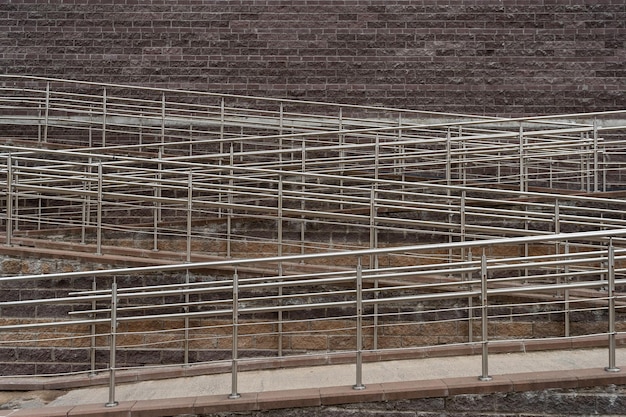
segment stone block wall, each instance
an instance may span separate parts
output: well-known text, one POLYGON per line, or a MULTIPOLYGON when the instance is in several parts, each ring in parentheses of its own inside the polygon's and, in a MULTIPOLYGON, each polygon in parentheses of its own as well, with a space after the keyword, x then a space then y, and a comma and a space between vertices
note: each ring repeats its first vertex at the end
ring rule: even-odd
POLYGON ((626 109, 626 4, 620 0, 555 0, 539 2, 520 0, 434 0, 418 1, 400 0, 206 1, 176 0, 75 2, 71 1, 13 0, 0 3, 0 72, 5 73, 190 89, 206 91, 398 107, 425 110, 496 115, 531 115, 626 109))
POLYGON ((293 416, 328 417, 360 416, 369 417, 391 416, 396 417, 482 417, 486 416, 501 417, 539 416, 549 417, 588 416, 608 417, 622 414, 626 403, 625 386, 610 386, 612 387, 582 388, 569 390, 559 389, 488 394, 464 394, 416 399, 332 405, 313 407, 241 412, 226 412, 203 414, 193 414, 192 417, 224 417, 237 416, 260 417, 289 417, 293 416))
MULTIPOLYGON (((379 349, 400 349, 469 342, 469 324, 467 317, 467 299, 423 302, 386 303, 379 306, 377 340, 379 349)), ((58 373, 89 369, 91 341, 91 328, 87 324, 25 331, 3 331, 0 337, 0 350, 7 361, 0 360, 0 373, 58 373)), ((351 351, 356 348, 354 307, 328 307, 284 312, 282 347, 286 354, 317 353, 351 351)), ((120 323, 118 329, 118 365, 125 366, 181 363, 185 336, 183 319, 155 319, 120 323)), ((564 315, 560 307, 525 305, 526 299, 508 300, 491 300, 490 314, 499 316, 489 321, 489 340, 536 339, 564 336, 564 315)), ((31 257, 3 255, 0 259, 0 274, 6 276, 57 273, 99 269, 111 266, 103 262, 119 262, 119 258, 81 258, 79 252, 73 257, 51 257, 35 253, 31 257)), ((230 317, 191 319, 189 336, 190 362, 225 360, 230 358, 232 343, 230 317)), ((253 356, 276 357, 279 344, 277 315, 273 313, 244 314, 240 317, 239 340, 240 354, 245 357, 253 356)), ((1 302, 42 298, 67 297, 70 292, 92 290, 93 278, 42 279, 31 282, 3 282, 0 286, 1 302)), ((90 302, 75 303, 67 301, 34 306, 2 305, 0 309, 0 325, 15 324, 34 320, 43 321, 68 320, 69 314, 92 309, 90 302)), ((573 312, 570 322, 572 336, 606 333, 607 329, 606 311, 597 312, 573 312)), ((186 282, 184 274, 155 273, 140 275, 116 275, 116 283, 123 288, 186 282)), ((172 312, 181 313, 181 306, 151 312, 146 306, 185 302, 181 295, 121 300, 121 306, 140 306, 146 314, 172 312)), ((105 322, 96 327, 96 369, 107 368, 110 324, 105 322)), ((238 242, 232 250, 243 257, 247 253, 274 255, 277 247, 272 243, 238 242)), ((374 349, 373 308, 369 305, 365 310, 363 343, 365 349, 374 349)), ((186 250, 186 240, 166 239, 158 243, 161 250, 181 254, 186 250)), ((112 245, 118 248, 133 248, 146 242, 121 234, 114 237, 112 245)), ((191 279, 195 281, 213 280, 220 276, 231 277, 228 271, 202 271, 193 272, 191 279)), ((472 324, 473 341, 480 341, 480 313, 476 310, 472 324)), ((352 295, 334 294, 319 298, 318 302, 353 300, 352 295)), ((273 222, 252 222, 249 231, 271 230, 273 222)), ((196 253, 211 253, 218 249, 198 243, 191 248, 196 253)), ((219 294, 191 295, 190 302, 214 300, 219 294)), ((112 279, 100 277, 95 283, 98 290, 110 288, 112 279)), ((516 256, 519 248, 491 248, 492 252, 516 256)), ((618 332, 626 330, 624 314, 618 314, 618 332)), ((285 294, 312 291, 306 288, 287 287, 285 294)), ((246 291, 240 295, 243 299, 258 297, 260 292, 246 291)), ((529 253, 545 253, 546 247, 529 247, 529 253)), ((410 294, 407 289, 393 291, 390 297, 410 294)), ((392 265, 402 261, 385 257, 382 263, 392 265)), ((355 268, 356 259, 347 259, 344 266, 355 268)), ((212 307, 190 307, 192 312, 201 311, 212 307)), ((107 309, 107 300, 98 303, 98 308, 107 309)), ((285 271, 297 269, 297 265, 285 265, 285 271)), ((227 291, 220 296, 227 300, 232 295, 227 291)), ((340 266, 335 260, 329 260, 329 266, 340 266)), ((337 236, 348 231, 339 229, 337 236)), ((106 312, 99 317, 107 319, 106 312)), ((87 317, 76 314, 77 319, 87 317)))

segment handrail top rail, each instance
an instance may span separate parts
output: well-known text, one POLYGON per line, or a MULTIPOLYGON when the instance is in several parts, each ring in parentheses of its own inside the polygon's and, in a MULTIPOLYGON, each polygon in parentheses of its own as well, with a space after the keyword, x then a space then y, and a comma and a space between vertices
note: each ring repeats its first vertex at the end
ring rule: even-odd
POLYGON ((5 277, 0 277, 0 283, 44 279, 92 277, 121 274, 180 271, 230 266, 234 267, 258 263, 302 262, 324 258, 361 257, 373 255, 380 255, 393 253, 435 250, 441 251, 445 250, 478 247, 486 248, 507 245, 516 245, 557 241, 588 240, 604 241, 613 237, 626 236, 626 228, 617 229, 569 233, 549 234, 458 242, 379 248, 304 254, 298 255, 275 256, 262 258, 251 258, 201 262, 192 262, 175 264, 101 270, 79 271, 38 275, 25 275, 5 277))
POLYGON ((508 118, 490 116, 462 114, 398 108, 392 107, 372 106, 348 104, 341 104, 319 101, 300 100, 285 98, 265 97, 220 93, 205 92, 194 90, 186 90, 146 86, 108 83, 26 75, 0 74, 0 80, 21 79, 52 83, 64 83, 107 88, 122 88, 166 93, 187 94, 211 97, 253 100, 280 103, 290 103, 304 105, 312 105, 342 108, 351 108, 363 110, 394 112, 443 117, 451 117, 474 118, 473 123, 527 122, 537 122, 557 120, 553 123, 565 123, 561 120, 580 117, 586 117, 626 115, 626 109, 600 112, 579 113, 508 118))

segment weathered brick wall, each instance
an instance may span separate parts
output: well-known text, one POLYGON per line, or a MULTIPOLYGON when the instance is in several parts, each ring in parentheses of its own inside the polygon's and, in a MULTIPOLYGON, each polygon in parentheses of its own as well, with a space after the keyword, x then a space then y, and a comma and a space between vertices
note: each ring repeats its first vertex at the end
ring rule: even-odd
POLYGON ((9 0, 0 3, 0 72, 197 89, 209 91, 389 106, 441 111, 501 115, 575 112, 626 108, 626 3, 622 0, 554 0, 539 2, 520 0, 351 0, 253 1, 226 0, 201 2, 160 0, 145 1, 51 2, 40 0, 9 0))

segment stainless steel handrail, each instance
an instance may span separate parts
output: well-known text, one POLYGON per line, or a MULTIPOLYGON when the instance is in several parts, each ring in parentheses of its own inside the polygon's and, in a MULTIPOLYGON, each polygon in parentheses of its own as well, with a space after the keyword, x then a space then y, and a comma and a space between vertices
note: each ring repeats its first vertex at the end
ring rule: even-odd
MULTIPOLYGON (((50 246, 112 258, 120 249, 147 258, 146 249, 168 262, 144 267, 0 277, 0 283, 28 284, 46 280, 73 279, 107 284, 57 297, 0 302, 0 308, 74 305, 63 320, 34 318, 0 326, 6 332, 34 329, 89 327, 91 341, 91 372, 95 372, 95 338, 111 339, 111 405, 115 405, 115 350, 168 342, 124 342, 141 332, 119 330, 118 326, 144 321, 185 321, 166 332, 178 332, 186 350, 184 364, 189 367, 190 319, 219 318, 221 329, 233 329, 231 353, 233 373, 232 399, 237 397, 238 342, 251 335, 238 330, 250 325, 267 326, 255 335, 276 336, 277 353, 282 356, 282 338, 297 334, 284 326, 303 322, 288 316, 329 309, 332 313, 317 319, 344 322, 342 330, 359 343, 327 348, 326 354, 344 350, 354 354, 360 369, 363 351, 383 349, 376 343, 381 330, 412 324, 397 309, 404 307, 414 316, 444 314, 446 308, 418 311, 417 303, 453 301, 463 304, 463 317, 417 321, 421 323, 465 322, 469 328, 465 343, 477 343, 471 330, 481 312, 483 355, 482 380, 488 379, 487 325, 502 316, 489 301, 512 295, 529 298, 547 314, 564 314, 564 336, 569 337, 569 314, 589 306, 607 314, 611 356, 615 349, 615 317, 624 307, 620 288, 626 283, 624 246, 626 202, 623 198, 623 112, 508 119, 204 93, 0 75, 0 130, 5 138, 0 146, 0 204, 4 204, 4 248, 50 246), (177 282, 165 285, 118 285, 114 277, 167 274, 177 282), (190 283, 189 275, 209 270, 215 282, 190 283), (118 248, 122 241, 140 241, 139 247, 118 248), (315 228, 335 239, 319 238, 315 228), (108 323, 111 331, 95 330, 108 323), (67 242, 53 241, 60 234, 67 242)), ((322 327, 306 331, 329 339, 334 331, 322 327)), ((365 388, 358 369, 354 388, 365 388)), ((524 303, 512 303, 510 308, 524 308, 524 303)))
MULTIPOLYGON (((187 263, 162 267, 144 267, 109 270, 80 271, 65 273, 0 278, 0 282, 31 282, 35 280, 85 279, 144 274, 153 272, 168 273, 202 269, 218 265, 242 266, 248 264, 273 264, 313 259, 338 258, 360 259, 370 255, 412 251, 417 252, 430 250, 429 246, 462 247, 478 252, 490 248, 528 243, 545 243, 587 241, 603 242, 606 250, 590 252, 591 260, 581 252, 569 259, 563 255, 539 255, 539 262, 533 262, 533 257, 495 257, 491 261, 451 262, 446 270, 443 265, 429 272, 450 281, 437 284, 439 289, 450 288, 446 291, 432 294, 433 284, 416 282, 412 285, 391 285, 390 282, 406 282, 406 272, 412 268, 368 268, 362 276, 357 270, 343 272, 341 278, 319 279, 312 275, 295 280, 290 275, 267 277, 264 283, 261 278, 221 280, 187 288, 187 284, 156 286, 118 292, 117 287, 107 291, 85 291, 69 297, 32 300, 0 302, 0 308, 19 305, 26 307, 53 302, 89 305, 93 302, 106 302, 97 309, 78 312, 73 315, 86 315, 92 318, 14 324, 0 326, 3 332, 53 327, 102 325, 110 322, 110 318, 97 318, 102 314, 115 317, 116 324, 209 317, 239 317, 239 325, 243 325, 243 318, 259 314, 270 314, 307 311, 318 309, 347 309, 347 315, 326 316, 326 319, 354 320, 355 316, 350 312, 358 301, 365 308, 377 305, 408 305, 422 302, 486 297, 490 299, 505 295, 538 294, 546 292, 552 295, 564 290, 573 293, 578 290, 599 289, 583 298, 551 299, 549 303, 561 307, 567 302, 572 312, 576 303, 600 302, 598 309, 606 310, 608 300, 613 300, 610 307, 615 315, 615 302, 625 298, 621 294, 608 294, 601 290, 608 285, 615 288, 626 284, 626 268, 610 268, 606 265, 626 262, 626 249, 615 250, 612 239, 626 235, 626 229, 612 230, 455 243, 439 245, 417 245, 408 247, 326 253, 255 259, 226 260, 217 262, 187 263), (212 310, 190 311, 182 307, 198 307, 196 302, 174 302, 143 305, 143 309, 136 308, 126 309, 120 305, 131 300, 162 298, 173 295, 218 293, 229 294, 235 291, 240 294, 262 288, 264 295, 237 297, 237 309, 233 310, 231 297, 211 301, 217 308, 212 310), (544 268, 542 273, 530 278, 521 274, 503 280, 490 275, 507 271, 517 273, 529 267, 545 267, 546 263, 567 268, 573 277, 581 265, 586 272, 574 281, 560 282, 561 275, 544 268), (488 279, 463 279, 466 273, 472 274, 482 269, 488 279), (308 291, 284 292, 276 297, 271 290, 304 287, 308 291), (367 287, 376 279, 389 283, 375 288, 367 287), (159 314, 158 309, 173 307, 180 311, 159 314), (331 289, 328 285, 347 285, 346 290, 331 289), (356 277, 363 280, 363 286, 355 286, 356 277), (525 284, 530 280, 538 280, 536 284, 525 284), (112 295, 120 302, 111 303, 112 295), (407 293, 400 296, 398 291, 407 293)), ((372 313, 364 313, 362 326, 371 327, 372 313)), ((486 317, 487 322, 498 319, 501 313, 495 312, 486 317)), ((610 331, 605 335, 611 339, 616 336, 616 331, 610 331)), ((117 337, 123 337, 124 331, 117 331, 117 337)), ((357 386, 363 385, 357 375, 357 386)), ((114 344, 110 349, 115 350, 120 347, 114 344)), ((513 308, 523 303, 511 303, 513 308)), ((533 306, 542 304, 534 301, 533 306)), ((386 327, 395 325, 389 322, 386 327)))

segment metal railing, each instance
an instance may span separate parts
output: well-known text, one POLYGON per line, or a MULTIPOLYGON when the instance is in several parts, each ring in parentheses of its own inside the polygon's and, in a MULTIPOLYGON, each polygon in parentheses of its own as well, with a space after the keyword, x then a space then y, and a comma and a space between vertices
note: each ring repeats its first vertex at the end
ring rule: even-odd
POLYGON ((307 224, 324 224, 370 235, 369 248, 375 248, 379 234, 397 235, 394 240, 423 241, 427 235, 443 241, 588 229, 622 226, 622 136, 626 129, 613 118, 623 115, 619 112, 567 117, 567 123, 550 118, 502 119, 467 116, 444 122, 423 123, 419 118, 436 114, 388 109, 222 95, 5 76, 0 97, 0 118, 6 137, 0 156, 7 244, 15 244, 16 231, 48 230, 51 235, 61 230, 80 229, 80 243, 94 242, 99 255, 108 236, 126 232, 153 239, 153 249, 158 250, 161 235, 189 240, 187 258, 195 241, 223 241, 223 255, 231 256, 233 243, 255 238, 235 234, 232 223, 251 218, 277 223, 276 252, 320 250, 320 243, 307 237, 307 224), (204 234, 192 225, 198 217, 224 223, 204 234), (279 233, 288 221, 290 240, 279 233))
POLYGON ((350 175, 362 171, 364 165, 378 170, 381 175, 388 173, 409 175, 413 179, 426 179, 444 184, 473 182, 507 184, 523 191, 533 185, 591 191, 611 189, 620 170, 622 149, 618 134, 624 134, 623 112, 614 112, 533 118, 507 119, 285 100, 88 83, 3 75, 0 90, 1 121, 6 126, 14 126, 15 139, 22 137, 96 153, 117 156, 142 151, 161 152, 164 159, 190 160, 211 158, 215 163, 228 163, 229 159, 241 166, 269 166, 285 170, 300 170, 305 163, 306 172, 340 172, 350 175))
POLYGON ((391 336, 411 326, 462 324, 467 330, 449 337, 455 343, 482 343, 483 367, 480 379, 488 379, 488 345, 510 336, 487 334, 489 324, 504 318, 519 321, 532 314, 563 317, 555 338, 584 336, 570 328, 570 314, 603 316, 609 342, 609 370, 615 370, 615 322, 623 307, 625 208, 623 171, 624 157, 622 112, 514 119, 507 119, 168 90, 0 75, 0 194, 5 253, 17 248, 94 254, 109 262, 143 258, 149 267, 5 277, 0 283, 24 287, 2 301, 4 346, 61 345, 89 351, 89 369, 68 370, 72 373, 110 372, 110 405, 115 404, 116 351, 151 347, 182 352, 175 364, 185 366, 207 362, 190 358, 192 346, 223 348, 228 343, 233 379, 231 398, 237 397, 237 365, 242 359, 239 349, 255 338, 257 350, 276 356, 294 355, 308 349, 326 354, 349 352, 356 360, 355 388, 364 388, 360 369, 363 352, 447 343, 412 335, 414 339, 391 336), (40 298, 28 285, 75 279, 76 289, 40 298), (134 323, 167 321, 173 327, 136 330, 134 323), (32 342, 29 330, 58 329, 32 342), (7 311, 34 308, 32 313, 15 318, 7 311), (40 313, 52 305, 60 306, 58 315, 40 313), (306 338, 320 341, 316 349, 301 343, 306 338), (98 360, 104 346, 109 358, 98 360))
MULTIPOLYGON (((160 266, 8 277, 0 279, 1 283, 63 280, 109 282, 110 287, 74 292, 64 297, 1 302, 0 308, 15 306, 34 309, 38 306, 59 303, 75 306, 67 318, 47 321, 23 320, 18 324, 4 324, 0 329, 3 333, 29 330, 70 327, 92 329, 67 338, 108 339, 109 365, 101 370, 94 365, 83 373, 110 372, 110 406, 115 404, 115 374, 124 367, 116 366, 116 352, 154 330, 121 331, 121 327, 133 323, 169 321, 168 329, 159 331, 162 335, 175 334, 179 337, 164 337, 162 344, 174 344, 186 353, 179 366, 199 365, 188 360, 189 344, 203 340, 203 328, 190 324, 195 320, 220 318, 212 328, 231 344, 230 362, 232 375, 232 399, 238 396, 238 364, 259 359, 240 357, 238 350, 246 337, 263 337, 263 332, 249 332, 249 327, 270 329, 275 344, 270 357, 286 355, 280 348, 287 337, 295 337, 303 331, 302 322, 311 322, 311 312, 319 311, 315 319, 318 336, 339 331, 349 334, 349 343, 321 350, 321 354, 351 353, 355 362, 355 389, 365 388, 362 373, 363 354, 387 349, 372 343, 376 336, 399 332, 406 326, 437 324, 452 322, 466 323, 469 333, 462 343, 481 344, 482 357, 481 380, 489 379, 489 346, 511 338, 504 335, 490 335, 488 328, 495 322, 518 321, 529 315, 562 315, 564 328, 548 338, 589 336, 589 334, 569 335, 569 315, 588 312, 606 315, 605 330, 594 334, 607 336, 607 371, 618 371, 615 361, 616 341, 616 317, 624 315, 625 295, 615 290, 626 286, 626 251, 623 238, 625 229, 443 244, 443 249, 465 249, 469 255, 467 260, 400 267, 363 268, 365 258, 400 253, 427 253, 440 244, 253 259, 228 260, 160 266), (119 286, 115 278, 151 274, 189 273, 226 266, 235 270, 230 278, 139 287, 119 286), (328 260, 345 259, 354 264, 353 269, 323 274, 281 274, 278 264, 328 260), (544 254, 519 257, 493 254, 509 246, 515 248, 521 244, 550 248, 557 244, 588 248, 577 252, 544 254), (444 319, 435 317, 440 313, 445 316, 445 307, 424 312, 423 305, 443 300, 453 302, 457 317, 444 319), (239 276, 238 268, 263 265, 278 269, 275 275, 259 276, 239 276), (474 321, 478 326, 481 335, 470 335, 474 321), (531 298, 526 302, 515 301, 526 295, 531 298), (403 306, 401 311, 384 310, 403 306), (504 307, 512 309, 510 313, 503 314, 504 307), (343 327, 333 326, 332 322, 340 322, 343 327)), ((420 347, 414 343, 394 350, 420 347)), ((14 345, 20 342, 13 340, 2 344, 14 345)), ((95 351, 96 345, 85 348, 95 351)))
POLYGON ((198 162, 190 163, 168 162, 144 158, 92 162, 90 156, 83 158, 75 153, 46 151, 29 154, 5 154, 3 191, 6 213, 4 220, 7 245, 19 244, 20 239, 47 239, 47 235, 66 234, 66 239, 82 244, 91 243, 95 253, 102 254, 105 246, 117 246, 123 234, 131 234, 156 251, 163 241, 174 239, 187 242, 183 250, 191 260, 194 247, 208 248, 210 242, 223 242, 211 250, 214 255, 233 257, 232 248, 237 241, 274 241, 273 254, 305 252, 322 247, 325 242, 311 230, 312 225, 331 228, 340 241, 347 235, 361 235, 366 247, 376 248, 378 239, 399 242, 457 241, 505 236, 518 236, 625 227, 626 202, 619 197, 520 191, 472 186, 443 185, 389 178, 350 177, 304 171, 295 175, 276 169, 218 165, 198 162), (256 221, 265 224, 241 234, 235 223, 256 221), (213 225, 198 226, 201 221, 212 221, 213 225))

